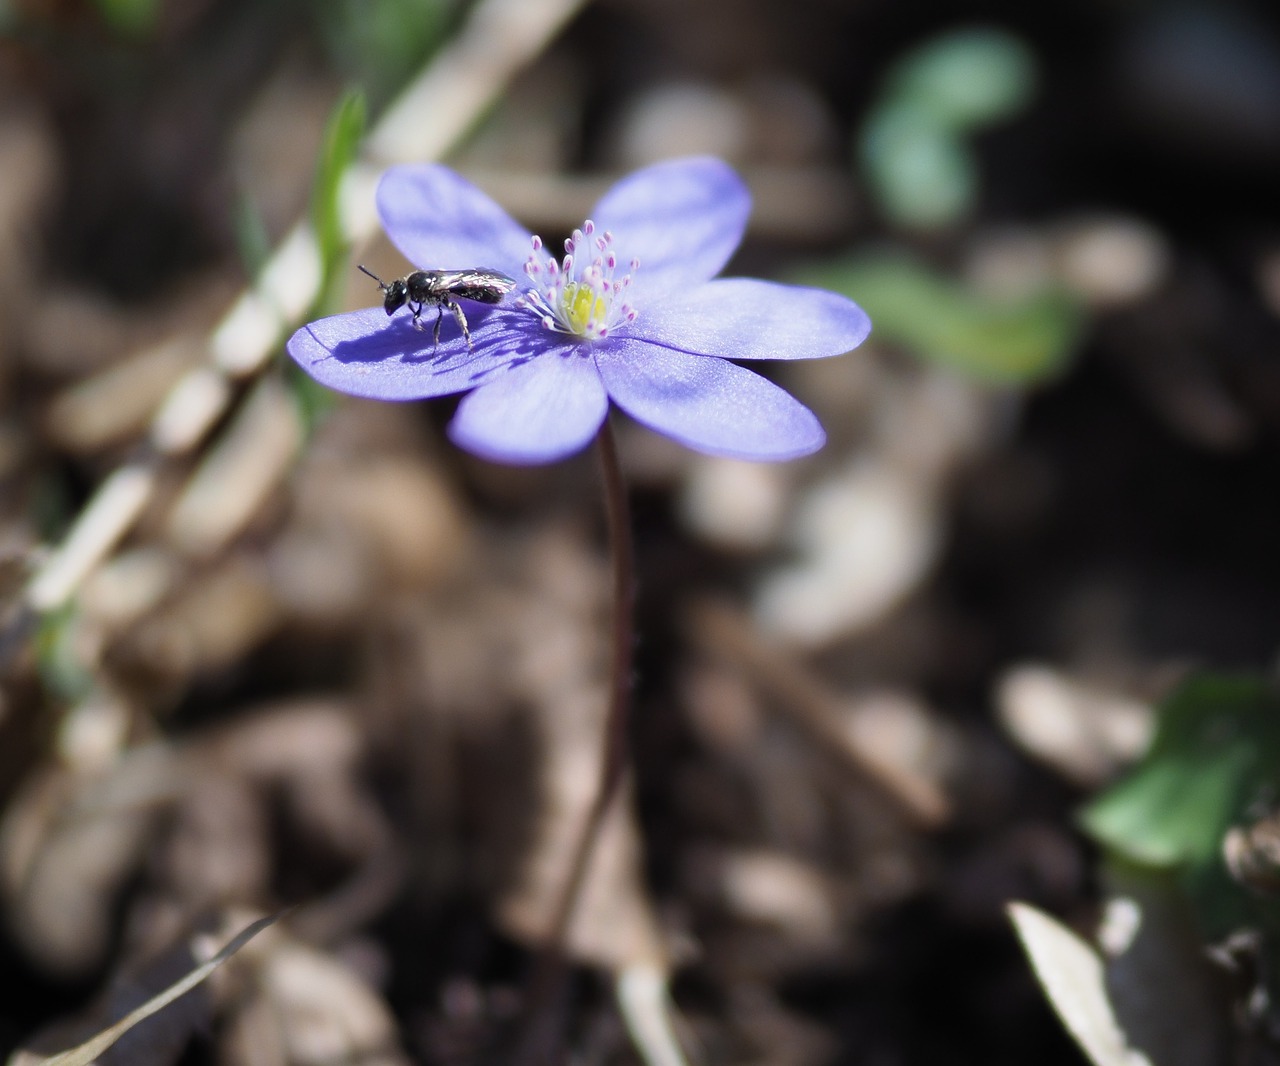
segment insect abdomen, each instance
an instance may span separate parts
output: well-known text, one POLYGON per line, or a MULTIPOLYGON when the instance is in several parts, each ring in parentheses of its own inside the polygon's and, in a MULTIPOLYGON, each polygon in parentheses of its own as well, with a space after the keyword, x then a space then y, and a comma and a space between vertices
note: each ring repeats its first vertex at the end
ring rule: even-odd
POLYGON ((506 293, 510 291, 510 287, 500 289, 494 283, 481 286, 454 285, 448 290, 451 294, 457 297, 488 304, 495 304, 500 303, 506 293))

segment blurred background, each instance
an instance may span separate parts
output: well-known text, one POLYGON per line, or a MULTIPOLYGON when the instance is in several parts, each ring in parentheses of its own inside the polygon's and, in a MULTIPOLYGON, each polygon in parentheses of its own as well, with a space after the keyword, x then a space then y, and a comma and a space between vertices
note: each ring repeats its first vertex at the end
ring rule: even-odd
MULTIPOLYGON (((738 167, 755 196, 748 238, 728 271, 844 291, 872 314, 873 338, 844 358, 763 368, 818 413, 831 439, 816 457, 775 467, 705 458, 617 420, 634 512, 639 584, 634 773, 569 938, 575 968, 548 1003, 576 1063, 663 1062, 664 1025, 692 1063, 1078 1063, 1003 913, 1018 898, 1089 931, 1111 879, 1075 816, 1147 748, 1158 703, 1195 669, 1268 677, 1277 645, 1280 450, 1280 14, 1264 1, 1076 0, 1041 4, 864 0, 476 0, 0 0, 0 909, 0 1047, 61 1048, 91 1033, 189 969, 192 931, 228 936, 264 912, 300 908, 113 1055, 129 1063, 518 1062, 530 1004, 525 982, 592 788, 606 686, 608 570, 598 477, 590 454, 547 468, 499 469, 454 451, 442 437, 451 402, 392 406, 324 395, 285 367, 281 339, 310 315, 379 302, 355 258, 388 278, 408 269, 386 242, 331 223, 370 210, 341 200, 341 162, 441 157, 550 240, 573 229, 615 177, 658 158, 711 152, 738 167), (274 254, 306 220, 330 237, 322 297, 281 311, 280 336, 240 362, 224 325, 241 292, 301 272, 274 254), (49 577, 77 529, 86 562, 49 577), (671 993, 667 1010, 626 983, 651 978, 671 993), (128 517, 101 524, 104 498, 128 517)), ((1174 902, 1160 922, 1163 1024, 1145 1034, 1155 1062, 1221 1063, 1242 1038, 1229 1009, 1248 995, 1202 972, 1200 935, 1174 902)))

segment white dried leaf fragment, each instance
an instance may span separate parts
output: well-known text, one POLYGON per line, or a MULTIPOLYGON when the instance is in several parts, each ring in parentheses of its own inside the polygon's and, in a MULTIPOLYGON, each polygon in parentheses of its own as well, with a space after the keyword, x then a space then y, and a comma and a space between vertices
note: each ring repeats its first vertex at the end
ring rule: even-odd
POLYGON ((1095 950, 1063 925, 1042 912, 1026 904, 1014 902, 1008 905, 1008 912, 1039 981, 1056 1013, 1082 1050, 1096 1066, 1151 1066, 1150 1060, 1142 1053, 1131 1048, 1118 1023, 1106 989, 1103 960, 1095 950))

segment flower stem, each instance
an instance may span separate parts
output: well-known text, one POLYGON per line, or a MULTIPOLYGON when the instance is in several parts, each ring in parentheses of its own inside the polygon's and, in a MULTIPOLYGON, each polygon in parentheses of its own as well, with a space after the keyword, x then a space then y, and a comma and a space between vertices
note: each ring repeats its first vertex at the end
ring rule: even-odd
POLYGON ((597 437, 605 491, 605 503, 612 562, 612 600, 610 701, 603 737, 600 781, 592 818, 583 837, 587 860, 599 827, 593 824, 606 815, 620 786, 628 765, 630 714, 634 675, 633 663, 635 586, 634 551, 627 491, 610 423, 606 418, 597 437))
POLYGON ((633 671, 634 558, 627 493, 610 424, 607 418, 597 436, 605 493, 605 507, 611 551, 612 575, 611 673, 608 710, 604 725, 599 777, 596 794, 574 852, 569 875, 559 901, 549 939, 550 949, 561 955, 606 816, 616 797, 626 772, 633 671))
POLYGON ((606 417, 596 439, 602 472, 612 571, 611 670, 607 714, 604 724, 597 791, 578 838, 545 944, 535 965, 525 1006, 526 1026, 521 1047, 512 1061, 529 1066, 555 1061, 560 1036, 559 1011, 553 1008, 552 998, 563 986, 566 967, 566 941, 607 816, 619 795, 628 765, 629 733, 633 675, 635 577, 634 554, 627 492, 610 423, 606 417))

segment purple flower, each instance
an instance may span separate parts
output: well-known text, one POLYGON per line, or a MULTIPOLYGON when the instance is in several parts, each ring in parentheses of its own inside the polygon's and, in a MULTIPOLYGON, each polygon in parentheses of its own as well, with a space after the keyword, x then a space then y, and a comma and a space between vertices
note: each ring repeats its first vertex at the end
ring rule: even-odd
POLYGON ((718 159, 694 158, 656 164, 630 175, 611 188, 557 259, 485 194, 445 167, 423 164, 391 168, 380 181, 376 204, 388 235, 407 259, 424 269, 500 271, 521 280, 498 307, 463 299, 471 346, 447 309, 438 346, 432 344, 436 307, 424 308, 422 329, 415 329, 409 308, 387 317, 381 305, 320 320, 299 329, 287 343, 291 356, 316 380, 343 393, 384 400, 412 400, 466 392, 448 429, 454 442, 485 459, 524 464, 549 462, 576 452, 592 440, 612 402, 645 426, 706 454, 757 460, 784 460, 820 449, 826 436, 814 415, 784 390, 729 360, 823 358, 851 350, 867 336, 871 324, 861 308, 835 293, 744 278, 715 279, 741 241, 749 211, 749 194, 739 177, 718 159))

